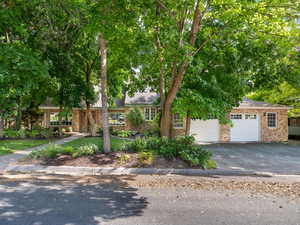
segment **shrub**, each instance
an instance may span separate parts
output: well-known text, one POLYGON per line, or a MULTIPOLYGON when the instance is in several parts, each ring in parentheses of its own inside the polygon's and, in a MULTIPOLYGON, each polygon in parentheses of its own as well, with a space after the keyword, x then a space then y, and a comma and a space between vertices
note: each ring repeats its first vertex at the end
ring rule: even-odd
POLYGON ((60 145, 52 144, 42 150, 38 150, 32 151, 29 155, 30 158, 37 159, 51 159, 55 158, 60 155, 65 154, 64 150, 66 150, 60 145))
POLYGON ((160 137, 160 131, 159 127, 153 126, 155 127, 150 127, 150 128, 144 131, 144 135, 147 137, 160 137))
POLYGON ((213 153, 203 150, 201 147, 193 145, 194 141, 194 137, 182 137, 172 140, 165 138, 150 137, 152 138, 139 138, 134 141, 129 143, 125 146, 125 150, 129 151, 138 152, 140 158, 146 154, 151 154, 155 153, 158 155, 162 156, 167 159, 181 158, 183 160, 187 162, 192 166, 200 166, 204 168, 216 168, 216 164, 211 158, 213 153))
MULTIPOLYGON (((201 149, 201 147, 195 146, 190 146, 180 151, 180 157, 184 160, 188 162, 191 166, 202 166, 203 168, 207 168, 208 162, 210 159, 211 161, 212 153, 205 150, 201 149)), ((211 165, 211 162, 210 163, 211 165)))
POLYGON ((138 139, 133 140, 135 141, 129 142, 125 145, 124 150, 132 152, 136 152, 145 151, 147 146, 147 142, 145 138, 136 138, 138 139))
POLYGON ((81 146, 76 150, 72 153, 72 157, 75 158, 77 158, 83 156, 89 156, 97 154, 99 151, 99 149, 97 145, 93 144, 87 144, 89 145, 85 145, 81 146))
POLYGON ((19 136, 18 131, 16 130, 10 129, 6 129, 4 132, 4 136, 8 138, 18 138, 19 136))
POLYGON ((143 125, 145 122, 145 121, 144 117, 142 113, 138 108, 135 108, 131 110, 126 116, 127 119, 134 128, 139 130, 140 129, 141 129, 143 125))
POLYGON ((40 137, 44 138, 48 138, 52 136, 53 136, 53 132, 55 132, 51 129, 49 128, 45 128, 41 130, 40 131, 40 135, 39 133, 40 137))
POLYGON ((114 135, 122 138, 127 138, 131 137, 135 134, 137 133, 135 131, 127 130, 115 130, 111 133, 114 135))
POLYGON ((140 164, 145 165, 143 164, 149 165, 153 164, 154 159, 154 155, 153 152, 139 152, 138 155, 138 160, 140 164))
POLYGON ((118 160, 119 162, 119 164, 126 164, 130 159, 130 155, 126 154, 122 154, 118 160))

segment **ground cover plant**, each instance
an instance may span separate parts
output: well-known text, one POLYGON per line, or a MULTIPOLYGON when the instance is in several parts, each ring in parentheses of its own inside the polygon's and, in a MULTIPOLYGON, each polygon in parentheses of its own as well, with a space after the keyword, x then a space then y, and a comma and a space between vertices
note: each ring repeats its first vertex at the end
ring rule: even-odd
POLYGON ((107 165, 113 167, 119 166, 132 167, 147 167, 170 168, 185 168, 194 167, 208 169, 216 168, 216 164, 211 158, 213 154, 194 144, 194 138, 190 136, 173 139, 161 138, 156 137, 144 138, 138 138, 134 140, 124 140, 116 138, 111 138, 113 152, 104 155, 102 148, 102 140, 96 137, 90 137, 78 139, 63 145, 51 145, 41 151, 33 151, 29 156, 29 158, 42 161, 47 164, 62 165, 90 166, 100 166, 107 165))

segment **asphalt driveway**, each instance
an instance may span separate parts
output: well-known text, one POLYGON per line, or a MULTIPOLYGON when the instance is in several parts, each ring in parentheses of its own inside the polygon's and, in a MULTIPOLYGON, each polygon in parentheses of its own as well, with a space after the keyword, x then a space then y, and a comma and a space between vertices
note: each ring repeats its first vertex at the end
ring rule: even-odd
POLYGON ((214 158, 218 164, 218 168, 223 169, 249 170, 261 172, 268 172, 282 174, 300 174, 300 142, 291 142, 287 144, 281 143, 272 143, 268 144, 256 143, 233 143, 205 145, 205 149, 212 151, 214 154, 214 158))

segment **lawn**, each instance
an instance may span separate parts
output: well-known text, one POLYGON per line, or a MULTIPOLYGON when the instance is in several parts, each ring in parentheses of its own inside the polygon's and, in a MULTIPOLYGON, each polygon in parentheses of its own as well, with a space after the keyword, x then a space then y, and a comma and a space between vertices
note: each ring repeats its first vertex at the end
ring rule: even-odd
MULTIPOLYGON (((81 138, 67 143, 62 146, 71 146, 75 149, 81 146, 89 144, 93 144, 97 145, 99 149, 102 149, 103 147, 103 139, 99 137, 88 137, 84 138, 81 138)), ((114 150, 118 150, 122 149, 124 145, 128 142, 127 140, 123 140, 115 138, 111 138, 111 149, 114 150)))
POLYGON ((13 151, 18 150, 23 150, 29 148, 38 146, 44 144, 49 143, 49 140, 32 140, 26 139, 28 140, 1 140, 0 143, 0 155, 3 155, 13 153, 13 151))

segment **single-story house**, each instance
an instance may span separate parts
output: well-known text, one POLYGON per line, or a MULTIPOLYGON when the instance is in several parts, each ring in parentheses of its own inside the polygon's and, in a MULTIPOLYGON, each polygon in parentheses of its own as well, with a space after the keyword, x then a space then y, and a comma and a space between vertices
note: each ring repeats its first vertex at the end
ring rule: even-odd
MULTIPOLYGON (((289 107, 281 105, 271 104, 263 102, 253 101, 245 97, 238 107, 234 108, 228 115, 229 119, 231 120, 231 124, 220 124, 217 119, 201 120, 191 120, 190 134, 194 135, 198 142, 283 142, 288 140, 288 113, 289 107)), ((140 108, 144 115, 145 120, 149 122, 154 120, 159 110, 157 102, 159 95, 151 92, 138 93, 132 97, 126 96, 124 101, 117 101, 116 107, 109 107, 109 123, 115 129, 132 130, 130 122, 126 120, 126 115, 132 108, 136 107, 140 108)), ((84 107, 73 109, 71 118, 67 118, 62 122, 61 126, 66 127, 72 127, 72 131, 85 132, 87 128, 86 113, 84 107)), ((39 107, 44 112, 43 125, 45 127, 58 126, 58 116, 59 108, 50 104, 46 104, 39 107)), ((173 117, 173 125, 172 136, 184 135, 186 122, 184 118, 179 117, 176 113, 173 117)), ((98 127, 101 127, 101 102, 97 101, 91 108, 92 114, 98 127)))

